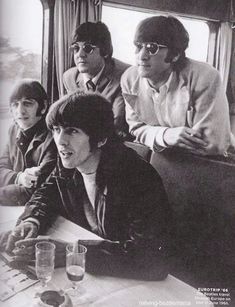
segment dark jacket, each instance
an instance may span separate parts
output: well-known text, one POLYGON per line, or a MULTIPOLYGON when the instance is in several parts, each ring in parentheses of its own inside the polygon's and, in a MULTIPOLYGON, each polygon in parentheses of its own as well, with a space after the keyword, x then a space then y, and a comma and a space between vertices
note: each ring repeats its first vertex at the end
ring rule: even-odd
POLYGON ((30 198, 35 189, 27 188, 14 184, 18 173, 23 171, 27 168, 41 165, 41 174, 39 178, 37 186, 40 186, 42 182, 44 182, 56 165, 56 160, 57 152, 55 144, 51 134, 48 130, 44 119, 43 118, 37 126, 36 132, 29 144, 25 154, 23 154, 20 148, 20 128, 15 124, 10 127, 9 132, 9 139, 4 151, 0 159, 0 203, 10 205, 24 205, 30 198))
MULTIPOLYGON (((116 129, 118 134, 123 133, 125 134, 128 133, 128 127, 125 118, 125 106, 124 101, 122 95, 120 84, 120 80, 122 73, 130 66, 116 59, 112 59, 112 60, 106 63, 103 71, 97 83, 96 87, 96 91, 103 95, 107 100, 111 103, 114 115, 114 121, 116 129)), ((86 92, 87 90, 86 84, 84 84, 83 78, 76 67, 72 67, 64 73, 63 78, 63 82, 66 89, 68 93, 78 90, 86 92)))
MULTIPOLYGON (((168 243, 168 235, 171 213, 161 179, 152 166, 142 159, 132 150, 121 144, 111 145, 106 145, 103 150, 100 163, 98 167, 96 179, 99 190, 108 192, 103 194, 105 201, 104 221, 105 239, 116 242, 105 241, 99 246, 88 247, 87 264, 87 270, 97 274, 105 274, 132 278, 151 279, 156 280, 163 279, 167 276, 166 253, 168 243)), ((19 220, 35 217, 40 223, 40 233, 44 233, 51 224, 57 213, 91 231, 83 212, 83 198, 85 191, 82 176, 77 170, 67 170, 58 166, 46 185, 35 192, 31 200, 27 203, 25 211, 19 220)), ((99 207, 95 206, 97 221, 99 217, 99 207)))

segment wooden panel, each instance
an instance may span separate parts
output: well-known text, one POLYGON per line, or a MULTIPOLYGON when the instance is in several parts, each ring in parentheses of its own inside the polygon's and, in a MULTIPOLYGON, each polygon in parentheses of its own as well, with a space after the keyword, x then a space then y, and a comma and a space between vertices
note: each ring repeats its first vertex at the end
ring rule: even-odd
POLYGON ((232 18, 231 9, 231 1, 235 0, 196 0, 198 1, 192 0, 186 0, 188 1, 182 0, 108 0, 104 2, 124 5, 143 8, 153 10, 157 10, 175 13, 181 14, 185 14, 193 16, 206 18, 211 19, 224 21, 228 21, 231 16, 232 18))

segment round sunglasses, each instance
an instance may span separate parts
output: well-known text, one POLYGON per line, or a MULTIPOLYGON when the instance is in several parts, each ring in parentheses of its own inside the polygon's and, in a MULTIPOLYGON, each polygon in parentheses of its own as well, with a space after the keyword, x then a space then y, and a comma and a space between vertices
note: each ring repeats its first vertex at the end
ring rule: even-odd
POLYGON ((146 42, 144 43, 136 42, 134 43, 136 48, 136 53, 139 53, 140 51, 143 47, 145 48, 149 55, 156 55, 162 47, 163 48, 169 48, 165 45, 162 45, 155 42, 146 42))
POLYGON ((87 43, 86 43, 82 45, 77 44, 79 43, 75 43, 71 45, 70 48, 74 53, 80 52, 78 51, 81 49, 87 54, 92 54, 95 48, 97 48, 97 46, 87 43))

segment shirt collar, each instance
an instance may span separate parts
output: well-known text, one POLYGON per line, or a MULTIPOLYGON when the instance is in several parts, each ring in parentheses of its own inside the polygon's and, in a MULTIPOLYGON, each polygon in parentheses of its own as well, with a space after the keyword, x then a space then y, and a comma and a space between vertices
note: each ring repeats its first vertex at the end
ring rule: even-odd
POLYGON ((160 86, 159 90, 158 90, 155 88, 149 83, 147 78, 145 79, 146 81, 146 85, 152 89, 154 91, 152 92, 159 93, 163 90, 165 90, 167 92, 170 86, 171 82, 173 78, 173 71, 172 71, 169 76, 165 83, 160 86))
POLYGON ((25 130, 21 130, 20 128, 21 133, 28 139, 32 139, 37 132, 41 130, 43 126, 44 128, 45 122, 44 118, 41 118, 35 125, 25 130))
POLYGON ((84 82, 86 85, 87 81, 92 80, 92 81, 96 86, 97 84, 97 83, 105 67, 105 64, 98 73, 92 78, 91 79, 86 76, 83 77, 84 82))

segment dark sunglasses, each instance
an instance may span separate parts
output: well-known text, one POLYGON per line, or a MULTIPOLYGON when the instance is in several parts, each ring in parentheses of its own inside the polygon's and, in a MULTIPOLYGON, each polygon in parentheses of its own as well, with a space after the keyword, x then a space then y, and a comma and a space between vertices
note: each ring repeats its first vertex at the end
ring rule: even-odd
POLYGON ((87 43, 86 43, 82 45, 77 44, 79 43, 75 43, 71 45, 70 48, 74 53, 80 52, 78 51, 82 48, 83 51, 87 54, 92 54, 92 53, 97 46, 87 43))
POLYGON ((156 55, 162 47, 163 48, 168 48, 167 46, 158 44, 159 43, 153 42, 148 42, 144 43, 136 42, 134 43, 136 48, 136 53, 139 53, 142 48, 144 47, 150 56, 151 55, 156 55))

